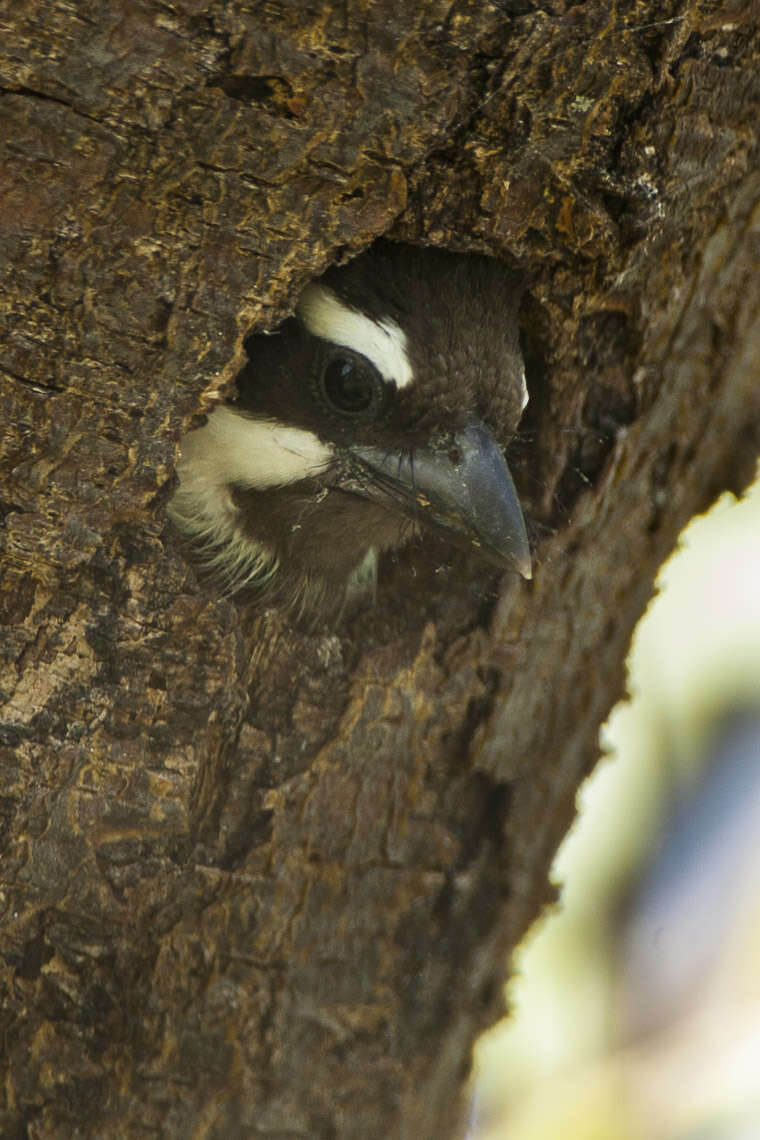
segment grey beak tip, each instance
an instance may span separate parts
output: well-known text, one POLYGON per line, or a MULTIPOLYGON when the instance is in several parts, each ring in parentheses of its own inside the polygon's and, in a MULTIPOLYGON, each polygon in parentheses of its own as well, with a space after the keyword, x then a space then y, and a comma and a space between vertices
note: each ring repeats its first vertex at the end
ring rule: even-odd
POLYGON ((466 539, 527 580, 532 578, 531 557, 524 519, 514 484, 501 449, 481 421, 469 420, 448 442, 454 444, 455 459, 451 458, 451 447, 434 443, 412 453, 386 451, 373 445, 354 448, 351 452, 354 460, 386 478, 374 488, 377 496, 408 512, 412 507, 419 517, 421 507, 429 521, 466 539), (395 489, 395 498, 387 490, 389 482, 395 489))

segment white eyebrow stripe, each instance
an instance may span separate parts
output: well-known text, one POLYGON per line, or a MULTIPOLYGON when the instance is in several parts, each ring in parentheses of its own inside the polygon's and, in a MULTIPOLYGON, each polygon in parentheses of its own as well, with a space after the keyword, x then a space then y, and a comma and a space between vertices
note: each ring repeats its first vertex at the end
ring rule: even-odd
POLYGON ((521 411, 523 411, 529 402, 529 395, 527 387, 526 377, 524 368, 522 368, 520 377, 521 381, 521 390, 522 396, 521 411))
POLYGON ((295 483, 324 471, 333 459, 333 450, 310 432, 272 420, 257 419, 232 407, 219 407, 212 412, 204 426, 187 434, 182 443, 182 453, 177 468, 180 484, 169 511, 180 523, 183 518, 213 519, 229 515, 231 509, 230 486, 238 486, 258 490, 295 483))
POLYGON ((297 311, 306 328, 315 336, 350 349, 366 357, 377 369, 385 381, 394 382, 399 389, 407 386, 415 379, 407 351, 408 343, 405 333, 397 323, 391 319, 376 321, 343 303, 332 290, 323 285, 311 284, 304 289, 298 302, 297 311))

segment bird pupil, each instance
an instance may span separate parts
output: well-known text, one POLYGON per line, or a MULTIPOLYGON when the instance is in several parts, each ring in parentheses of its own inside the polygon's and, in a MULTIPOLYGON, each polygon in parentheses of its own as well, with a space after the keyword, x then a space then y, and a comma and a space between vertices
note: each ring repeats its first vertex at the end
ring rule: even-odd
POLYGON ((332 404, 339 409, 346 412, 357 412, 365 410, 371 404, 373 393, 373 380, 357 362, 347 357, 339 357, 330 361, 325 368, 323 379, 325 393, 332 404))

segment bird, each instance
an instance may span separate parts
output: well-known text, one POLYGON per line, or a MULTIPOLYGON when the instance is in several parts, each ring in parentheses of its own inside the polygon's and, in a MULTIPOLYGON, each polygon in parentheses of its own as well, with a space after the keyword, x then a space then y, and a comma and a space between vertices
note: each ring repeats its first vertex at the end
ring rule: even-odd
POLYGON ((523 512, 503 450, 515 434, 528 397, 517 326, 523 278, 496 258, 380 239, 352 260, 331 267, 301 291, 292 314, 273 332, 254 332, 244 343, 248 361, 237 378, 235 399, 212 410, 202 426, 185 434, 177 467, 178 484, 169 503, 168 516, 189 547, 197 567, 226 594, 249 594, 263 607, 277 607, 298 617, 326 618, 375 590, 379 556, 431 531, 476 550, 505 569, 530 578, 531 558, 523 512))

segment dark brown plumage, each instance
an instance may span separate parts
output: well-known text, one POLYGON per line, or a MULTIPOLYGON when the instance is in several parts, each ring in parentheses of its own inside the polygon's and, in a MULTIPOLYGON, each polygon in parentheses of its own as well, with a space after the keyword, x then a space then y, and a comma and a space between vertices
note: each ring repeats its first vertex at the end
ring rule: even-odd
POLYGON ((377 552, 403 544, 418 526, 433 525, 484 549, 527 576, 530 561, 522 516, 501 449, 513 435, 527 398, 517 330, 518 278, 493 259, 381 242, 348 264, 330 269, 301 294, 294 314, 273 334, 255 334, 245 343, 250 361, 239 377, 236 403, 211 414, 207 425, 184 439, 179 486, 169 510, 173 520, 193 542, 203 562, 229 592, 251 585, 265 602, 325 613, 373 580, 377 552))

